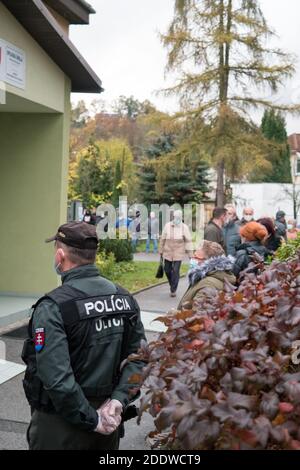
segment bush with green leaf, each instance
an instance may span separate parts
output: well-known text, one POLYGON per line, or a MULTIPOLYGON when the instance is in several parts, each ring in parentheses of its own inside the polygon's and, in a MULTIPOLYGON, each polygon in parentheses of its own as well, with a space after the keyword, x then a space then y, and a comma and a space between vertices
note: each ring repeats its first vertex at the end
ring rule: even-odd
POLYGON ((109 253, 108 255, 102 252, 97 254, 96 263, 100 271, 101 275, 108 278, 112 278, 114 274, 115 270, 115 258, 113 253, 109 253))
POLYGON ((130 273, 135 272, 136 268, 135 264, 132 262, 124 262, 116 263, 114 254, 110 252, 107 256, 104 252, 97 254, 96 263, 100 271, 101 275, 115 282, 122 275, 126 273, 130 273))
POLYGON ((155 429, 150 435, 154 447, 191 450, 212 449, 300 449, 300 367, 297 363, 298 354, 295 342, 300 339, 300 258, 287 262, 275 261, 258 276, 249 272, 237 290, 228 286, 220 295, 209 289, 192 310, 174 312, 159 319, 168 329, 149 345, 143 344, 139 356, 148 362, 141 378, 145 386, 145 394, 141 401, 140 416, 147 410, 155 419, 155 429))
POLYGON ((289 240, 285 243, 283 243, 276 253, 276 259, 283 261, 286 261, 291 259, 295 257, 300 250, 300 231, 296 239, 292 240, 289 240))
POLYGON ((100 241, 99 246, 99 253, 104 253, 107 255, 110 253, 114 254, 115 262, 128 261, 133 261, 133 251, 132 246, 130 240, 126 239, 118 239, 120 238, 112 239, 108 238, 100 241))

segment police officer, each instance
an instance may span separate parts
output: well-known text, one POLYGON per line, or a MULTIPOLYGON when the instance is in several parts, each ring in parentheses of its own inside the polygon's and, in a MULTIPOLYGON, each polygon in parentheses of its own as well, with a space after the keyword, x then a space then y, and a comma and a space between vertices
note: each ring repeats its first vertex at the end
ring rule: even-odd
POLYGON ((134 298, 125 290, 115 285, 100 275, 95 265, 95 260, 98 242, 95 227, 82 222, 71 222, 60 227, 55 236, 47 240, 55 242, 55 269, 62 279, 62 285, 44 296, 33 307, 33 312, 29 325, 29 337, 25 342, 22 357, 27 366, 24 381, 24 389, 32 411, 32 416, 27 435, 30 450, 111 450, 118 449, 121 428, 120 424, 130 407, 130 403, 138 397, 138 375, 145 364, 137 359, 127 360, 128 356, 136 352, 145 336, 138 305, 134 298))

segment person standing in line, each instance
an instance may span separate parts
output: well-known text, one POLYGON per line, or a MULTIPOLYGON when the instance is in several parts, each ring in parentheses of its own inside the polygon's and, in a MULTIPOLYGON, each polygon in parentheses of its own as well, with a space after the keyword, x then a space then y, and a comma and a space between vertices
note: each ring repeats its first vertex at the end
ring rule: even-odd
POLYGON ((287 239, 290 240, 294 240, 298 237, 299 229, 297 228, 297 224, 296 220, 292 219, 289 219, 287 225, 287 239))
POLYGON ((281 246, 283 239, 282 237, 278 236, 275 229, 275 225, 273 219, 265 217, 258 220, 257 222, 262 225, 266 228, 268 233, 268 237, 265 242, 265 246, 271 253, 275 253, 280 246, 281 246))
POLYGON ((129 360, 129 356, 138 352, 141 342, 146 340, 139 307, 134 297, 127 291, 101 276, 95 264, 98 240, 95 227, 83 222, 70 222, 59 227, 57 233, 45 242, 54 242, 54 270, 61 276, 62 284, 38 300, 34 307, 28 328, 28 337, 25 341, 21 357, 27 366, 23 382, 24 390, 32 412, 27 438, 30 450, 117 450, 123 433, 123 421, 132 416, 133 409, 131 403, 139 394, 139 384, 130 379, 141 373, 145 363, 137 358, 129 360))
POLYGON ((235 257, 237 249, 241 243, 240 228, 238 224, 237 225, 238 220, 235 206, 229 204, 224 207, 227 211, 227 218, 223 230, 225 249, 227 256, 231 256, 235 257))
POLYGON ((83 217, 83 222, 87 223, 91 225, 96 225, 96 216, 92 212, 90 209, 86 209, 86 210, 83 217))
POLYGON ((214 208, 212 218, 206 227, 204 233, 204 240, 213 242, 217 243, 222 246, 223 249, 225 249, 225 245, 223 232, 223 228, 226 222, 227 214, 227 210, 224 208, 214 208))
POLYGON ((150 248, 151 240, 153 243, 153 253, 157 253, 158 251, 159 230, 159 219, 156 217, 155 212, 151 212, 148 221, 148 236, 146 244, 146 252, 148 253, 150 252, 150 248))
POLYGON ((286 242, 287 240, 287 225, 285 217, 286 215, 284 211, 280 210, 276 213, 276 218, 275 222, 276 232, 279 237, 283 237, 286 242))
POLYGON ((141 214, 139 210, 137 210, 135 216, 135 217, 131 222, 129 226, 129 232, 131 237, 131 241, 132 249, 135 252, 139 241, 141 237, 141 214))
POLYGON ((183 223, 181 210, 176 210, 174 213, 174 220, 166 224, 163 230, 159 248, 159 252, 164 260, 164 268, 170 287, 170 296, 175 298, 179 282, 181 265, 187 253, 190 259, 193 257, 193 245, 190 231, 187 225, 183 223))
POLYGON ((246 270, 255 254, 259 255, 262 260, 267 261, 268 256, 272 254, 265 246, 265 244, 268 238, 268 232, 266 227, 256 222, 250 222, 241 228, 241 232, 242 244, 238 249, 236 254, 236 258, 233 269, 233 273, 236 277, 238 279, 241 273, 246 270))
POLYGON ((189 286, 182 299, 178 307, 178 310, 185 309, 191 309, 196 301, 200 300, 208 294, 207 290, 210 289, 212 295, 217 296, 220 291, 224 290, 225 282, 235 285, 236 279, 232 272, 234 263, 234 258, 230 257, 226 257, 224 250, 219 244, 207 241, 203 241, 202 245, 196 250, 190 266, 191 268, 188 274, 189 282, 189 286))
POLYGON ((255 221, 254 216, 254 209, 250 207, 246 207, 245 209, 244 207, 243 214, 241 220, 237 221, 237 224, 242 227, 250 222, 251 222, 255 221))

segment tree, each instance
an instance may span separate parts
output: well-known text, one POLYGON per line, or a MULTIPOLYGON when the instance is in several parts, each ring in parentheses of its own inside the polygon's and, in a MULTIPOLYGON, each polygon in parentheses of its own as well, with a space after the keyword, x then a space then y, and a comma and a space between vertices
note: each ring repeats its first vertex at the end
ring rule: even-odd
POLYGON ((209 169, 208 164, 204 161, 198 161, 196 168, 193 168, 193 172, 195 175, 194 185, 195 197, 195 202, 196 202, 200 203, 207 198, 207 194, 210 190, 209 183, 210 185, 209 169))
POLYGON ((118 183, 122 189, 122 194, 128 195, 130 199, 134 198, 135 194, 136 186, 135 173, 134 168, 133 155, 131 149, 126 140, 114 138, 109 140, 97 140, 96 143, 100 149, 102 153, 105 153, 112 166, 113 177, 116 178, 115 172, 117 168, 117 162, 119 161, 121 170, 122 180, 118 183))
POLYGON ((113 191, 112 202, 115 207, 118 207, 119 201, 119 197, 122 196, 122 174, 121 163, 119 159, 116 163, 115 173, 114 178, 114 187, 113 191))
POLYGON ((167 71, 179 71, 180 76, 176 85, 164 91, 168 94, 179 96, 182 108, 179 118, 189 119, 192 129, 189 141, 193 139, 201 151, 206 150, 217 170, 218 181, 217 188, 217 205, 222 206, 224 202, 224 173, 238 157, 245 161, 256 158, 256 163, 266 164, 258 137, 258 133, 247 114, 248 109, 260 106, 272 109, 299 111, 299 106, 277 105, 262 96, 254 95, 254 89, 259 90, 268 87, 273 93, 277 92, 284 79, 291 76, 295 71, 292 58, 281 50, 267 47, 265 39, 271 39, 274 34, 267 24, 257 0, 175 0, 174 17, 166 34, 162 36, 163 45, 168 49, 167 71), (232 127, 236 128, 234 134, 229 136, 232 127), (248 126, 252 132, 246 132, 248 126))
POLYGON ((179 168, 173 167, 169 167, 168 175, 165 181, 164 188, 163 198, 165 203, 172 205, 176 203, 183 207, 185 203, 186 204, 192 202, 195 196, 192 185, 192 180, 191 167, 185 160, 183 166, 179 168))
POLYGON ((89 112, 84 101, 85 100, 81 100, 74 106, 72 106, 71 111, 71 125, 76 128, 81 128, 85 126, 88 118, 89 116, 89 112))
POLYGON ((288 138, 286 130, 286 123, 282 114, 271 109, 272 110, 266 110, 263 117, 261 127, 262 132, 267 139, 278 145, 273 147, 268 159, 272 165, 272 171, 262 176, 264 182, 285 183, 291 183, 292 181, 290 157, 290 149, 288 143, 288 138))
POLYGON ((146 153, 148 157, 141 166, 140 181, 140 193, 144 202, 149 206, 155 203, 172 205, 176 203, 182 206, 189 203, 202 201, 209 190, 208 166, 205 162, 186 157, 178 166, 171 162, 164 166, 164 161, 175 148, 177 144, 175 136, 170 134, 160 136, 147 150, 146 153))
POLYGON ((177 203, 183 206, 194 202, 201 203, 206 198, 206 194, 209 190, 208 168, 206 163, 199 161, 196 165, 191 161, 187 159, 184 162, 183 166, 179 167, 170 168, 164 186, 164 201, 170 205, 177 203))
POLYGON ((163 198, 162 192, 159 187, 158 168, 158 163, 160 157, 169 153, 174 148, 174 137, 171 135, 162 135, 152 141, 152 142, 144 151, 145 157, 138 167, 139 171, 139 194, 143 203, 149 207, 153 204, 157 204, 161 202, 163 198))
POLYGON ((159 198, 158 193, 156 188, 157 184, 157 180, 156 171, 154 166, 150 160, 145 160, 138 166, 139 174, 139 195, 143 203, 150 209, 151 204, 159 204, 159 198))
POLYGON ((300 191, 299 186, 294 183, 293 183, 289 186, 284 185, 282 189, 285 195, 285 200, 287 198, 291 200, 293 205, 293 215, 295 220, 297 220, 300 209, 300 191))
POLYGON ((107 154, 101 152, 99 146, 91 140, 89 146, 80 153, 72 167, 70 184, 72 196, 82 200, 85 207, 89 207, 94 206, 110 199, 112 195, 113 179, 113 175, 111 161, 107 158, 107 154))
POLYGON ((143 104, 132 96, 128 97, 121 95, 117 101, 114 106, 114 110, 116 113, 126 117, 129 119, 136 119, 137 116, 142 112, 143 108, 143 104))

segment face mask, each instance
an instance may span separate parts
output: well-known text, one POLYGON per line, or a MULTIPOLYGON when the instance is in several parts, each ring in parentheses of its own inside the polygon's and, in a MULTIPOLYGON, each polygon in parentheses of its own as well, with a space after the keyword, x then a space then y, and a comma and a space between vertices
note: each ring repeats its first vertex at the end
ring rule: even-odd
POLYGON ((293 225, 289 224, 288 223, 287 228, 288 230, 292 230, 294 228, 293 225))
POLYGON ((249 215, 245 215, 247 216, 244 216, 244 220, 248 222, 251 222, 253 220, 253 216, 249 215))
POLYGON ((194 269, 194 268, 198 267, 199 264, 197 260, 193 258, 194 259, 190 259, 190 269, 194 269))
POLYGON ((61 275, 62 273, 60 269, 61 264, 60 262, 57 266, 54 262, 54 269, 57 275, 61 275))
POLYGON ((176 225, 180 225, 181 221, 182 222, 181 218, 175 218, 174 221, 175 226, 176 225))

